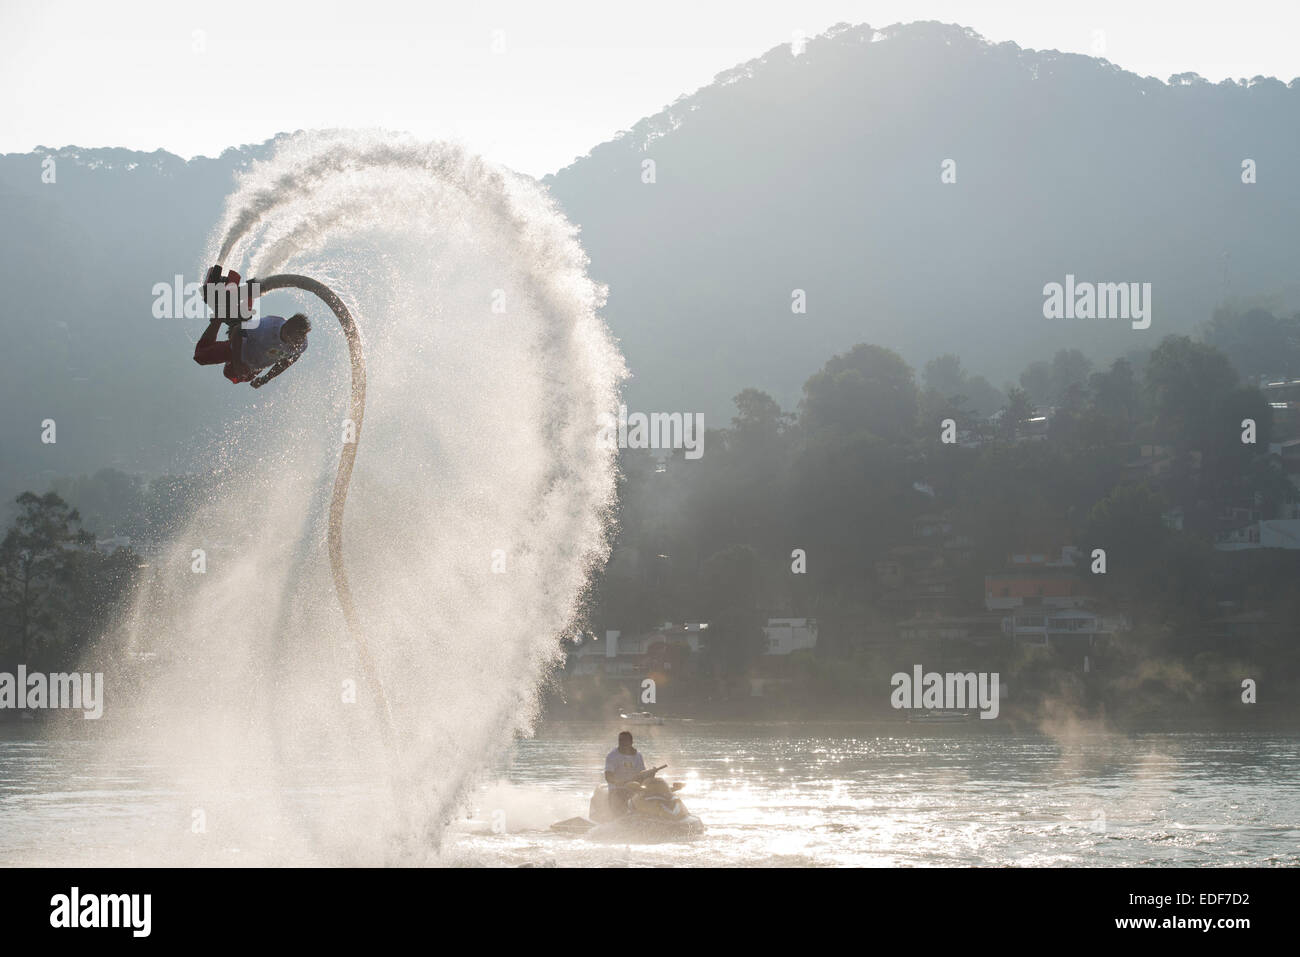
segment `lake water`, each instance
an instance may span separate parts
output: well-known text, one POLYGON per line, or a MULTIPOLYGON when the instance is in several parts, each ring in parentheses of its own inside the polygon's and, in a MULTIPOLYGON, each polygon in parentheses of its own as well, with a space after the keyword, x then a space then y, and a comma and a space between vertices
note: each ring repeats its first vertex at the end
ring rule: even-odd
MULTIPOLYGON (((440 850, 406 855, 406 862, 471 866, 655 866, 1069 866, 1292 866, 1300 864, 1300 735, 1236 733, 1012 735, 974 725, 918 731, 902 725, 674 722, 632 729, 648 764, 669 764, 662 778, 686 783, 680 796, 709 829, 689 844, 603 845, 548 830, 551 822, 583 814, 619 727, 590 724, 553 726, 515 745, 508 761, 485 775, 464 815, 450 825, 440 850)), ((349 779, 346 769, 333 768, 314 785, 281 789, 262 781, 264 803, 293 802, 312 825, 243 830, 237 843, 214 836, 196 854, 175 836, 188 820, 187 796, 173 784, 174 770, 107 757, 103 748, 84 742, 0 741, 0 864, 216 864, 379 863, 330 844, 377 796, 366 782, 349 779)))

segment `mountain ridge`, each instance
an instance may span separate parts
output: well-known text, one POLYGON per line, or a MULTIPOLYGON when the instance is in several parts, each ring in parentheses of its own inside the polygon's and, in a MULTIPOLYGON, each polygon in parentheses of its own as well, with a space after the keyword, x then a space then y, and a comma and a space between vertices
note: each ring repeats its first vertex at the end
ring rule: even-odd
MULTIPOLYGON (((709 426, 725 425, 741 388, 759 387, 793 410, 805 381, 833 355, 868 341, 897 350, 916 368, 942 352, 960 354, 968 371, 1000 384, 1061 348, 1079 348, 1100 363, 1194 328, 1224 299, 1269 296, 1300 304, 1293 268, 1300 201, 1300 82, 1263 78, 1213 83, 1182 73, 1160 82, 1088 56, 993 43, 969 28, 928 22, 883 28, 841 25, 809 40, 797 57, 786 43, 736 66, 541 180, 578 229, 595 278, 611 290, 604 312, 630 363, 627 403, 633 411, 702 411, 709 426), (1154 324, 1145 334, 1087 321, 1068 325, 1042 318, 1042 288, 1069 275, 1088 281, 1152 281, 1154 324), (1242 158, 1258 161, 1258 183, 1241 183, 1242 158), (644 159, 656 160, 655 185, 639 182, 644 159), (807 293, 808 313, 790 312, 796 289, 807 293), (956 183, 940 182, 945 158, 956 163, 956 183)), ((186 160, 169 152, 71 146, 0 155, 0 280, 9 291, 0 318, 12 344, 0 485, 38 487, 49 475, 87 473, 107 464, 148 474, 194 467, 187 454, 209 430, 212 404, 231 402, 228 386, 188 362, 197 323, 177 321, 145 327, 153 284, 193 268, 239 169, 273 149, 276 138, 186 160), (35 448, 36 424, 49 415, 69 421, 69 443, 35 448), (57 184, 41 183, 44 157, 56 158, 57 184), (89 406, 99 423, 78 435, 74 424, 89 406)))

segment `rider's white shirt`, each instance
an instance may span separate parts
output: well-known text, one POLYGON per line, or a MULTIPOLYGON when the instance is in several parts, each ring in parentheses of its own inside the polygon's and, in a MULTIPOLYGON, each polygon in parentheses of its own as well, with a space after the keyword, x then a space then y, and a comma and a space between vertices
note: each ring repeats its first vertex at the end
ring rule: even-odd
POLYGON ((607 755, 605 762, 605 771, 613 773, 615 781, 621 784, 629 781, 639 773, 646 770, 644 759, 640 752, 629 755, 624 754, 616 748, 607 755))
POLYGON ((282 316, 262 316, 255 323, 243 327, 245 335, 241 348, 242 361, 253 369, 264 369, 283 359, 289 358, 301 350, 294 349, 280 339, 281 329, 286 321, 282 316))

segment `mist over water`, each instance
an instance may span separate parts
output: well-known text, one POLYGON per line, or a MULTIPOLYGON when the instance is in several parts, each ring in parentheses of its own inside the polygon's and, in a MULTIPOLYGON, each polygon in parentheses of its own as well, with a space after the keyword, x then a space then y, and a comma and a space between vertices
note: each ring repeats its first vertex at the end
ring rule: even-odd
POLYGON ((606 532, 614 500, 614 452, 597 442, 599 415, 613 409, 625 366, 598 314, 604 291, 589 280, 575 232, 538 187, 450 146, 352 132, 297 134, 240 178, 204 258, 252 277, 292 271, 325 281, 348 304, 361 331, 367 366, 367 405, 345 517, 343 554, 358 612, 393 712, 399 742, 389 752, 334 591, 325 544, 328 506, 348 409, 349 369, 343 336, 333 315, 314 297, 276 292, 260 302, 267 315, 306 311, 313 323, 308 354, 261 392, 242 390, 212 414, 228 421, 224 439, 211 453, 213 468, 226 470, 225 494, 206 503, 161 561, 158 579, 142 589, 117 653, 157 652, 156 672, 128 702, 106 689, 113 718, 132 727, 126 747, 146 746, 175 790, 179 818, 154 827, 165 859, 197 859, 238 847, 247 863, 418 863, 435 853, 443 828, 478 772, 537 719, 537 685, 558 659, 558 636, 578 619, 590 570, 607 557, 606 532), (192 809, 205 810, 206 836, 191 835, 192 809), (193 549, 206 552, 206 573, 191 573, 193 549), (342 701, 347 681, 355 682, 357 703, 342 701))

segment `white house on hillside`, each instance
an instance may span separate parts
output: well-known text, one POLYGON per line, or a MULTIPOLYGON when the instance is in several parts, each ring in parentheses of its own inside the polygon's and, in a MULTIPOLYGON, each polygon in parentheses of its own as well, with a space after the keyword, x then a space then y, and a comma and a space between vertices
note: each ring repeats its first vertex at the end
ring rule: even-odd
POLYGON ((1221 551, 1233 551, 1262 548, 1300 549, 1300 519, 1280 519, 1259 521, 1232 529, 1220 536, 1214 547, 1221 551))
POLYGON ((817 641, 817 619, 801 618, 771 618, 764 628, 768 641, 768 647, 764 654, 771 655, 787 655, 795 651, 814 648, 817 641))

